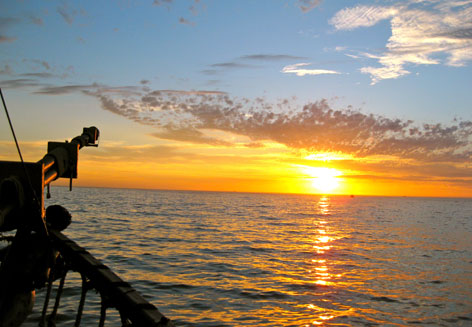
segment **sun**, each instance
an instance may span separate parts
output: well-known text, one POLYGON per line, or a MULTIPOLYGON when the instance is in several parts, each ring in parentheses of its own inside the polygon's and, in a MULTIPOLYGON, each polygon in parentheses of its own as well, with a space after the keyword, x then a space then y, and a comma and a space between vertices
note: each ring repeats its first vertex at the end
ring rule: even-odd
POLYGON ((312 187, 316 189, 319 193, 328 194, 332 193, 338 189, 340 185, 340 181, 339 176, 343 174, 338 170, 333 168, 319 167, 304 167, 304 172, 311 177, 311 181, 312 187))

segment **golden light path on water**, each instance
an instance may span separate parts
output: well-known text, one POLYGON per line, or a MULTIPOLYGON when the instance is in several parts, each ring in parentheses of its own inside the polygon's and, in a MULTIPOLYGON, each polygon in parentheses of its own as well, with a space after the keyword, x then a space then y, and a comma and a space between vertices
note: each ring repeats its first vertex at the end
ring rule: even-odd
MULTIPOLYGON (((315 220, 314 223, 316 231, 315 238, 313 247, 316 254, 320 255, 324 254, 332 248, 331 243, 340 237, 336 235, 336 231, 332 230, 328 225, 327 217, 330 215, 330 199, 326 196, 322 196, 317 203, 319 214, 319 219, 315 220)), ((327 259, 321 258, 312 259, 313 269, 309 270, 314 280, 314 284, 321 286, 334 286, 335 282, 332 278, 336 277, 340 277, 340 275, 335 276, 330 272, 329 267, 330 262, 327 259)), ((312 324, 316 326, 319 326, 341 314, 346 314, 346 312, 337 312, 334 310, 327 310, 312 304, 308 304, 308 308, 318 313, 314 317, 312 324)))
MULTIPOLYGON (((342 252, 346 251, 343 245, 337 245, 335 241, 351 238, 350 234, 352 231, 349 226, 342 226, 338 223, 332 222, 334 212, 331 207, 331 201, 333 201, 333 197, 327 196, 321 196, 315 206, 315 218, 313 221, 313 255, 315 258, 311 260, 311 264, 308 273, 312 282, 316 287, 313 295, 316 302, 307 304, 306 308, 312 310, 313 314, 310 324, 305 324, 304 327, 321 326, 347 326, 338 322, 344 318, 363 317, 367 314, 376 315, 378 311, 368 308, 361 308, 349 305, 349 301, 333 298, 333 294, 337 294, 347 292, 365 283, 351 276, 352 270, 339 268, 347 265, 341 257, 337 254, 333 254, 332 251, 342 252)), ((382 325, 382 319, 375 322, 382 325)), ((359 276, 361 278, 368 276, 359 276)), ((394 323, 390 325, 398 325, 394 323)))

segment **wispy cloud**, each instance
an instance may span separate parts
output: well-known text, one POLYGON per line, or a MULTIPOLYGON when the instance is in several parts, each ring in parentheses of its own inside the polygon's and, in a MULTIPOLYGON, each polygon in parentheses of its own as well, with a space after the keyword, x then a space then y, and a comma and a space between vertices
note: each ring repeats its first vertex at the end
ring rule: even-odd
MULTIPOLYGON (((189 0, 190 4, 188 8, 189 11, 193 16, 197 16, 199 12, 200 11, 206 7, 200 2, 202 1, 198 0, 189 0)), ((153 6, 163 6, 170 10, 173 6, 175 1, 171 0, 154 0, 153 2, 153 6)), ((192 26, 196 26, 196 23, 188 19, 181 16, 177 21, 181 24, 192 26)))
POLYGON ((48 95, 58 95, 67 94, 79 91, 84 91, 97 88, 99 86, 96 84, 92 84, 90 85, 78 85, 56 86, 44 86, 42 87, 38 90, 33 93, 39 94, 48 95))
POLYGON ((180 141, 197 144, 204 144, 220 146, 229 146, 233 145, 232 143, 212 137, 206 135, 202 132, 196 129, 182 128, 177 128, 171 125, 166 127, 163 131, 151 134, 153 136, 162 139, 166 139, 180 141))
POLYGON ((86 12, 82 9, 77 9, 73 7, 69 1, 63 1, 60 6, 59 5, 56 9, 57 13, 62 17, 67 24, 72 25, 78 15, 85 16, 86 16, 86 12))
POLYGON ((16 41, 16 37, 11 37, 4 34, 6 29, 15 24, 20 22, 21 21, 17 18, 9 17, 0 17, 0 43, 4 43, 16 41))
POLYGON ((13 72, 11 68, 8 64, 6 64, 2 67, 4 68, 0 68, 0 74, 11 75, 13 74, 13 72))
POLYGON ((179 18, 179 23, 182 24, 186 25, 195 26, 195 23, 190 21, 189 20, 182 17, 179 18))
POLYGON ((42 18, 32 15, 30 15, 29 18, 32 23, 39 26, 42 26, 44 23, 42 19, 42 18))
POLYGON ((303 67, 311 65, 311 63, 296 63, 298 64, 289 65, 284 67, 281 72, 286 73, 292 73, 298 75, 296 76, 315 75, 336 74, 340 74, 342 73, 336 71, 323 69, 306 69, 301 67, 303 67))
POLYGON ((322 0, 298 0, 298 5, 302 11, 302 12, 306 13, 310 11, 321 4, 322 0))
POLYGON ((389 19, 397 14, 398 10, 393 7, 379 7, 359 5, 359 6, 353 8, 349 8, 343 9, 337 13, 329 22, 337 29, 342 30, 352 30, 361 27, 368 27, 372 26, 376 24, 382 20, 389 19))
POLYGON ((211 64, 210 67, 227 69, 242 68, 253 68, 256 66, 241 63, 237 62, 222 62, 224 63, 219 63, 211 64))
POLYGON ((282 54, 255 54, 251 55, 245 55, 240 57, 239 59, 244 60, 268 61, 279 61, 298 60, 303 60, 307 59, 306 57, 302 57, 290 55, 282 54))
POLYGON ((389 20, 392 34, 386 44, 386 51, 377 54, 367 53, 365 57, 378 60, 380 67, 368 66, 361 68, 361 72, 370 75, 373 84, 385 79, 394 79, 409 74, 408 65, 429 65, 445 63, 450 66, 464 66, 467 62, 472 60, 472 1, 450 1, 446 2, 435 0, 428 1, 407 1, 391 6, 367 6, 361 5, 339 11, 329 22, 338 30, 351 30, 362 27, 370 27, 383 20, 389 20), (446 55, 446 60, 439 59, 439 55, 446 55))
POLYGON ((153 5, 158 6, 164 5, 168 5, 174 2, 172 1, 174 0, 154 0, 153 3, 153 5))
POLYGON ((225 62, 221 62, 213 64, 208 65, 209 69, 204 69, 200 72, 207 75, 216 75, 223 72, 230 70, 241 69, 254 69, 260 68, 265 64, 282 61, 301 60, 306 59, 305 57, 301 57, 284 54, 270 54, 261 53, 257 54, 246 55, 238 57, 233 60, 225 62), (257 61, 257 65, 253 63, 257 61))
POLYGON ((207 75, 213 75, 230 70, 241 69, 257 69, 276 62, 287 62, 297 60, 304 60, 308 58, 304 57, 285 54, 268 54, 261 53, 255 54, 245 55, 238 57, 233 60, 225 62, 210 64, 208 69, 201 70, 201 72, 207 75))
POLYGON ((77 10, 74 9, 70 7, 70 6, 67 2, 63 2, 60 6, 57 7, 57 11, 64 20, 70 25, 72 24, 74 20, 74 16, 78 15, 77 14, 77 10))
POLYGON ((0 29, 2 29, 10 26, 19 22, 21 21, 17 18, 9 17, 0 17, 0 29))
POLYGON ((51 66, 48 62, 44 60, 33 59, 27 60, 29 59, 23 59, 23 62, 30 62, 40 66, 44 69, 49 71, 50 69, 51 71, 51 66))
POLYGON ((21 74, 19 75, 25 77, 42 78, 51 78, 56 77, 56 76, 50 73, 46 72, 40 72, 38 73, 27 73, 21 74))
POLYGON ((17 39, 14 37, 9 37, 4 35, 0 35, 0 43, 4 43, 13 42, 17 39))
POLYGON ((10 75, 10 80, 5 80, 0 82, 4 87, 13 88, 22 88, 32 86, 41 86, 48 87, 50 86, 48 82, 42 81, 44 79, 63 79, 74 74, 74 68, 71 66, 64 67, 51 65, 50 63, 44 60, 34 59, 23 59, 19 62, 14 61, 9 64, 4 64, 3 69, 0 65, 0 75, 10 75), (17 72, 20 70, 25 72, 17 72))
POLYGON ((43 84, 39 82, 34 79, 26 78, 16 78, 18 79, 14 79, 4 80, 0 81, 0 87, 7 89, 11 89, 26 88, 42 86, 43 84))

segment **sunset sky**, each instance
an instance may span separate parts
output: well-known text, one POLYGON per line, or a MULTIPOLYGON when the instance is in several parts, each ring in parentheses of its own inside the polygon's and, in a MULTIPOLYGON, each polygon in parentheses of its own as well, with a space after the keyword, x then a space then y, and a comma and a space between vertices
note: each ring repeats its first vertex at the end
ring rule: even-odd
MULTIPOLYGON (((67 140, 81 133, 82 127, 95 125, 101 130, 100 147, 80 150, 78 185, 89 186, 194 190, 413 196, 472 196, 472 1, 453 0, 365 1, 280 0, 236 1, 195 0, 42 1, 13 0, 0 2, 0 82, 25 160, 37 162, 45 153, 47 140, 67 140)), ((18 159, 6 118, 3 112, 0 117, 0 160, 18 159)))

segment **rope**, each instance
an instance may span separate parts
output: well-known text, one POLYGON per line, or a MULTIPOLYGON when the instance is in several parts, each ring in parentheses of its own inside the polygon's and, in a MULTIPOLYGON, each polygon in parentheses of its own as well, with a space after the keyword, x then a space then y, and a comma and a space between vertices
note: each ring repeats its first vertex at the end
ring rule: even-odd
POLYGON ((106 319, 106 312, 107 308, 106 301, 105 301, 102 296, 101 307, 100 316, 99 327, 103 327, 106 319))
POLYGON ((47 290, 46 292, 45 299, 42 312, 41 319, 39 326, 44 327, 44 326, 48 326, 46 320, 46 315, 49 301, 52 287, 52 285, 54 281, 54 276, 53 269, 52 267, 49 274, 47 290))
POLYGON ((119 312, 121 320, 122 326, 123 327, 131 326, 131 324, 129 320, 129 318, 128 320, 120 310, 119 312))
POLYGON ((75 321, 74 327, 79 327, 84 307, 86 294, 88 290, 88 282, 86 276, 81 273, 82 281, 82 288, 81 297, 80 301, 76 318, 76 323, 75 321))
POLYGON ((54 326, 55 324, 55 320, 57 313, 61 297, 63 289, 65 283, 65 279, 67 274, 67 270, 66 270, 60 281, 60 283, 59 287, 57 291, 55 303, 52 313, 49 315, 48 322, 50 326, 54 326))
MULTIPOLYGON (((2 102, 10 127, 16 146, 22 165, 24 170, 25 176, 28 181, 30 189, 32 192, 33 199, 34 203, 39 207, 37 209, 41 210, 41 203, 37 195, 35 190, 32 185, 32 183, 24 162, 16 135, 14 131, 13 125, 10 118, 9 114, 3 94, 1 88, 0 89, 0 95, 2 102)), ((47 228, 44 226, 44 231, 47 236, 47 228)), ((43 223, 44 224, 44 220, 43 223)))
POLYGON ((14 139, 21 162, 24 162, 18 142, 16 136, 8 111, 6 104, 1 88, 0 89, 0 94, 5 112, 9 123, 12 134, 14 139))

